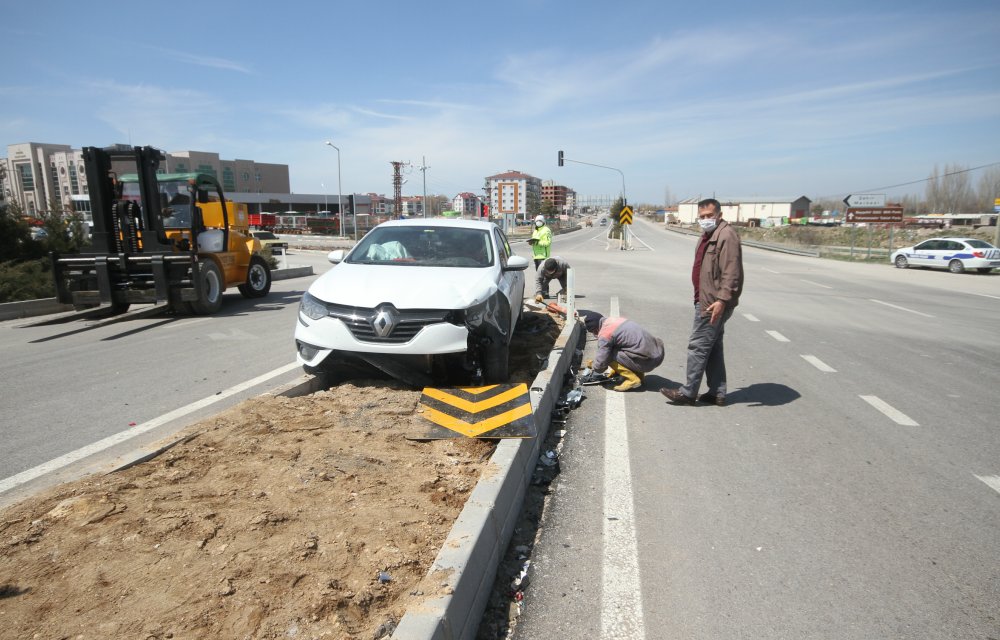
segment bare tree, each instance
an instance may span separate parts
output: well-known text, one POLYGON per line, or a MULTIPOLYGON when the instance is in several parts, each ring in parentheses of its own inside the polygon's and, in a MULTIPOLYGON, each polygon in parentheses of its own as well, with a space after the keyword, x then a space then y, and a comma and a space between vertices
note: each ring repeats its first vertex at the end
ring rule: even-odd
POLYGON ((936 165, 928 180, 926 190, 927 205, 932 213, 965 213, 974 211, 978 209, 977 197, 973 191, 969 176, 969 168, 956 165, 945 165, 944 170, 940 174, 936 165))
POLYGON ((993 166, 986 169, 981 176, 978 185, 978 200, 981 212, 990 212, 994 211, 994 201, 1000 197, 1000 166, 993 166))

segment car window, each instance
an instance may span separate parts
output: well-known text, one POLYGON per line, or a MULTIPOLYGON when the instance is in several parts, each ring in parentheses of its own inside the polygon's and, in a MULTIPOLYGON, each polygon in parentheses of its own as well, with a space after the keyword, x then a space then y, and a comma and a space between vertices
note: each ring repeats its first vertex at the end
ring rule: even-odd
POLYGON ((508 240, 505 234, 496 226, 493 231, 497 241, 496 243, 498 247, 500 262, 502 266, 506 267, 510 256, 512 254, 508 240))
POLYGON ((378 264, 389 264, 407 266, 458 267, 480 268, 493 264, 493 246, 489 235, 485 230, 465 228, 451 228, 436 226, 421 227, 376 227, 364 237, 346 259, 347 263, 378 264))
POLYGON ((945 248, 950 251, 960 251, 965 250, 965 246, 962 242, 954 241, 947 241, 945 248))
POLYGON ((916 250, 921 251, 925 251, 938 250, 943 248, 942 241, 938 240, 928 240, 916 246, 916 250))
POLYGON ((269 232, 254 232, 253 234, 255 238, 262 239, 276 239, 276 237, 273 233, 269 232))
POLYGON ((969 246, 976 249, 987 249, 994 248, 993 245, 988 242, 982 240, 976 239, 971 239, 966 241, 969 246))

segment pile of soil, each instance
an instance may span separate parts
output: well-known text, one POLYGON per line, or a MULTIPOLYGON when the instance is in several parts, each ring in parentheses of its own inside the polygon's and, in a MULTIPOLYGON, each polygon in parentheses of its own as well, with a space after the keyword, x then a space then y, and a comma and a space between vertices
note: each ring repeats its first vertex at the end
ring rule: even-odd
MULTIPOLYGON (((427 572, 495 447, 493 441, 462 438, 419 442, 406 437, 423 431, 418 406, 420 392, 385 381, 355 381, 303 397, 260 396, 185 429, 181 442, 152 460, 115 473, 64 484, 0 511, 0 638, 386 638, 408 607, 443 592, 446 577, 427 572)), ((531 384, 565 323, 557 315, 527 312, 512 345, 511 381, 531 384)))

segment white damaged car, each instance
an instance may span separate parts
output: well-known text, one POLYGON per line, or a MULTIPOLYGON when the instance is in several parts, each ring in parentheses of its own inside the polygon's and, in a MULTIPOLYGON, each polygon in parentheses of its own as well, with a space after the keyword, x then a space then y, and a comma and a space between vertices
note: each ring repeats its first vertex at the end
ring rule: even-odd
POLYGON ((368 232, 349 253, 339 249, 328 254, 335 266, 315 280, 301 298, 295 333, 298 362, 310 373, 324 372, 331 382, 379 371, 416 387, 445 382, 468 384, 505 382, 509 375, 509 346, 522 309, 527 259, 512 254, 506 235, 492 222, 475 220, 410 219, 385 222, 368 232))

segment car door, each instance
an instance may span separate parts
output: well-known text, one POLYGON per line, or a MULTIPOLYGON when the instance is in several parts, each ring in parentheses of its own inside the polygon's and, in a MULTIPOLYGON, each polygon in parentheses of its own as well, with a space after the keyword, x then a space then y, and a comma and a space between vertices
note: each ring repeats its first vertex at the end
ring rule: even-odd
POLYGON ((913 264, 923 266, 933 266, 935 255, 939 242, 938 240, 928 240, 919 244, 914 247, 912 257, 908 260, 913 264))
POLYGON ((498 262, 500 268, 501 288, 507 296, 510 304, 511 314, 510 335, 513 335, 514 327, 519 319, 524 297, 524 271, 509 271, 505 270, 509 258, 512 254, 509 242, 505 235, 498 227, 494 227, 494 240, 496 247, 498 262))

